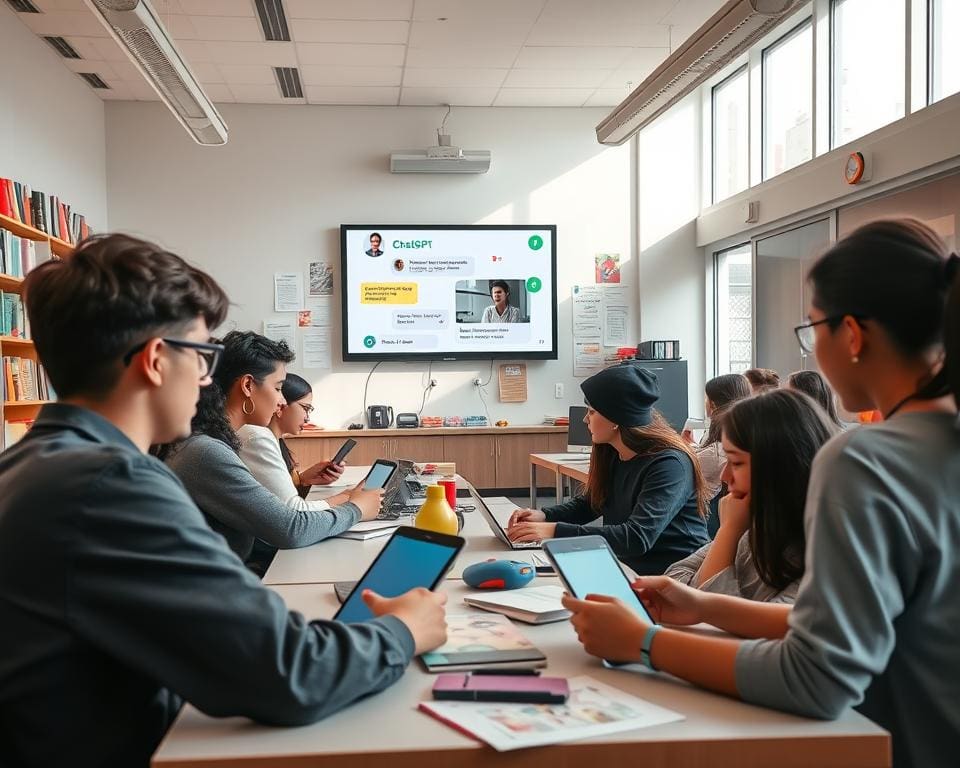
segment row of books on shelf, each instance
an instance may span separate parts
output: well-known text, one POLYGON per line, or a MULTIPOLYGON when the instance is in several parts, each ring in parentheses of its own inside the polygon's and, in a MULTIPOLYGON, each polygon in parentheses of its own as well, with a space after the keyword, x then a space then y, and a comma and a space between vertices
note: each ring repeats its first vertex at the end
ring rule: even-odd
POLYGON ((2 360, 3 376, 3 400, 7 402, 14 401, 45 401, 55 399, 55 394, 50 384, 43 366, 32 359, 10 356, 4 356, 2 360))
POLYGON ((0 336, 7 336, 16 338, 27 339, 31 338, 29 325, 20 294, 0 291, 0 336))
POLYGON ((71 206, 64 203, 57 197, 35 190, 23 183, 5 178, 0 178, 0 214, 8 217, 74 245, 89 235, 89 230, 84 216, 72 211, 71 206))
POLYGON ((39 244, 35 241, 15 235, 9 231, 0 229, 0 273, 15 277, 22 278, 38 264, 51 258, 49 247, 45 242, 39 244))

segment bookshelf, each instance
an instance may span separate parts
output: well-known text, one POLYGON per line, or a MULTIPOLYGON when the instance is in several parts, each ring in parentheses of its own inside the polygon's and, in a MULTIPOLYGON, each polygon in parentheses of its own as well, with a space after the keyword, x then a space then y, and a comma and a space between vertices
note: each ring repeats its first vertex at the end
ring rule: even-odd
POLYGON ((53 237, 38 229, 28 226, 17 220, 0 214, 0 229, 5 229, 20 237, 49 244, 51 252, 61 258, 69 255, 75 246, 59 238, 53 237))

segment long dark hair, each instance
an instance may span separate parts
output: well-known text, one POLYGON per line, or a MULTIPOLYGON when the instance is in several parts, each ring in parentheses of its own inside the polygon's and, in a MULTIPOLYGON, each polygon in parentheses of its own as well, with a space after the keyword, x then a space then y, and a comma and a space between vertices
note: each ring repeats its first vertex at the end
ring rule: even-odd
POLYGON ((288 404, 298 401, 307 395, 312 393, 312 387, 308 381, 298 375, 288 372, 282 386, 282 393, 284 398, 288 404))
MULTIPOLYGON (((704 516, 706 497, 706 487, 699 463, 688 445, 660 414, 654 411, 652 424, 641 427, 619 427, 620 436, 626 447, 640 456, 651 456, 671 449, 685 454, 690 462, 694 477, 694 485, 698 501, 698 511, 704 516)), ((593 444, 589 473, 585 492, 592 509, 597 512, 601 510, 606 499, 615 463, 618 457, 618 452, 611 444, 593 444)))
POLYGON ((821 407, 809 396, 792 390, 773 390, 735 403, 720 420, 724 438, 738 448, 750 454, 751 469, 749 546, 758 573, 764 584, 780 591, 802 576, 804 568, 805 536, 804 531, 804 511, 811 468, 816 452, 838 431, 821 407))
POLYGON ((797 371, 790 374, 787 381, 788 386, 792 389, 806 394, 817 402, 824 410, 835 426, 842 428, 843 424, 839 418, 837 411, 834 394, 826 380, 819 372, 811 370, 797 371))
POLYGON ((724 412, 737 401, 751 396, 752 392, 749 381, 743 374, 725 374, 710 379, 705 386, 705 392, 715 409, 711 417, 710 425, 705 439, 700 445, 708 446, 718 442, 721 438, 720 425, 720 420, 724 412))
POLYGON ((848 315, 862 321, 871 321, 883 328, 899 352, 907 358, 916 358, 943 343, 944 353, 943 367, 913 397, 919 400, 935 399, 951 394, 960 402, 960 278, 960 260, 955 253, 948 256, 945 244, 929 226, 915 219, 890 219, 867 223, 839 241, 816 262, 808 276, 813 292, 812 304, 830 317, 830 330, 836 330, 848 315))

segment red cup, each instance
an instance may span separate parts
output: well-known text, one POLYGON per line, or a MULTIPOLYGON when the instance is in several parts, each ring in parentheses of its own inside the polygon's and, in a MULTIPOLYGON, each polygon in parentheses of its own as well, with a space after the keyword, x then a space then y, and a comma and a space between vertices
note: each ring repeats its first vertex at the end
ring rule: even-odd
POLYGON ((455 479, 439 479, 438 484, 445 488, 445 494, 447 502, 452 510, 455 510, 456 506, 456 492, 457 488, 455 479))

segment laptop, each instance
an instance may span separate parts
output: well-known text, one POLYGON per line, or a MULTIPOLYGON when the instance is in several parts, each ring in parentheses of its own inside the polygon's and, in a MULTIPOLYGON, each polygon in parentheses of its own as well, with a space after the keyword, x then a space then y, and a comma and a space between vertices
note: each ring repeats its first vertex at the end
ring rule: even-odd
POLYGON ((415 501, 415 497, 407 479, 414 471, 414 461, 397 459, 397 469, 385 487, 382 501, 381 510, 377 517, 378 520, 394 520, 402 515, 414 513, 419 509, 420 503, 415 501))
POLYGON ((464 481, 466 486, 477 503, 477 507, 486 521, 494 535, 504 543, 510 550, 537 550, 542 549, 540 542, 512 542, 504 529, 500 524, 476 489, 468 481, 464 481))

